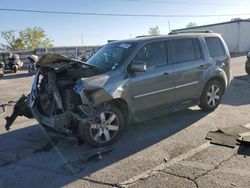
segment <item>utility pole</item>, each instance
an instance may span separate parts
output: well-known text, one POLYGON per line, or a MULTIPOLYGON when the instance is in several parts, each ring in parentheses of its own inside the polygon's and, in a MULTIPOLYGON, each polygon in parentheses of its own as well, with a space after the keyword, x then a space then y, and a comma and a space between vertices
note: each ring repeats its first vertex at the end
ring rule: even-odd
POLYGON ((81 41, 83 47, 83 36, 81 32, 81 41))
POLYGON ((169 32, 171 32, 171 30, 170 21, 168 21, 169 32))

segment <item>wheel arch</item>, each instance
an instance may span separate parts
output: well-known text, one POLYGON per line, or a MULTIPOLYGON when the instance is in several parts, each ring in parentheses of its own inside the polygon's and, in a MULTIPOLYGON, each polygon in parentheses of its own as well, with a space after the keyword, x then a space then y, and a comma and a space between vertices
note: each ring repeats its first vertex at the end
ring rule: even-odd
POLYGON ((117 98, 113 99, 107 103, 110 103, 115 106, 121 111, 124 116, 125 126, 128 126, 131 122, 131 117, 129 108, 128 104, 124 99, 120 98, 117 98))
POLYGON ((213 81, 217 81, 221 84, 222 88, 222 94, 224 94, 227 86, 227 84, 225 80, 222 76, 218 75, 216 75, 212 77, 207 80, 205 85, 206 85, 210 82, 213 81))

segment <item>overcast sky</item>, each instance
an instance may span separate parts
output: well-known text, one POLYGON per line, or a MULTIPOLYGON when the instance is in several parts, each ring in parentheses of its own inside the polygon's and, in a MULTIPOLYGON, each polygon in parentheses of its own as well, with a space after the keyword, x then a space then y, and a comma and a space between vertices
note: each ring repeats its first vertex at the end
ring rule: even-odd
POLYGON ((215 1, 207 0, 71 0, 36 0, 1 0, 0 8, 28 9, 37 10, 60 11, 80 12, 103 13, 134 14, 161 14, 168 15, 172 14, 177 15, 195 15, 200 14, 204 15, 219 14, 238 14, 249 13, 249 16, 208 17, 198 18, 191 18, 187 17, 181 18, 160 18, 138 17, 116 17, 100 16, 66 15, 44 14, 31 13, 11 12, 0 11, 0 21, 1 19, 0 31, 9 30, 21 30, 30 27, 39 26, 45 29, 56 46, 81 45, 81 34, 84 45, 106 44, 107 40, 116 39, 123 39, 133 37, 140 35, 147 34, 149 27, 159 26, 160 30, 162 34, 167 34, 169 30, 168 22, 170 22, 171 29, 177 29, 185 27, 191 21, 200 25, 216 23, 225 21, 229 21, 233 18, 237 17, 246 18, 250 17, 250 0, 219 0, 215 1))

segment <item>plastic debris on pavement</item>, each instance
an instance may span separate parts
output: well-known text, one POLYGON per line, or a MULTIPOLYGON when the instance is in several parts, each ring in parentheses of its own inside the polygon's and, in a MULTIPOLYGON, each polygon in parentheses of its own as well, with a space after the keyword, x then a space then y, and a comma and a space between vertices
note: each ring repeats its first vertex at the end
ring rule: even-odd
POLYGON ((214 144, 228 147, 233 148, 237 145, 244 144, 250 144, 250 131, 249 127, 243 126, 237 126, 233 127, 219 128, 218 130, 214 131, 209 131, 206 136, 205 138, 208 140, 210 140, 210 143, 214 144))

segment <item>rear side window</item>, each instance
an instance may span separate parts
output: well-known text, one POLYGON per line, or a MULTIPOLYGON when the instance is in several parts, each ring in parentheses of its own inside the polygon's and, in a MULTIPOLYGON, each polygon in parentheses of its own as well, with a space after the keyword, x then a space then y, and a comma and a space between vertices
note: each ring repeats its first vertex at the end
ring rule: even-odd
POLYGON ((200 45, 198 39, 177 39, 173 40, 173 53, 174 51, 173 57, 174 63, 178 63, 187 62, 191 61, 198 60, 202 59, 202 55, 200 45))
POLYGON ((220 57, 225 56, 225 51, 220 39, 216 37, 208 37, 206 38, 205 38, 210 54, 211 57, 220 57))

